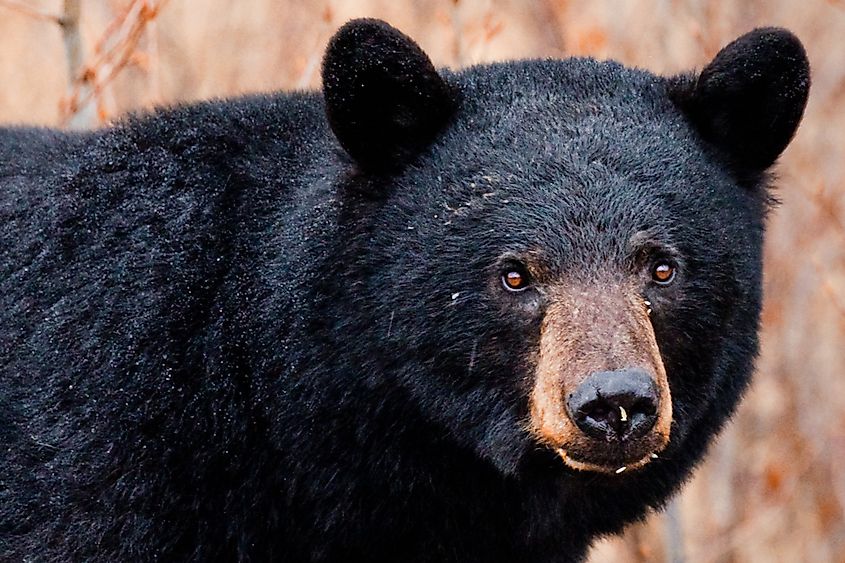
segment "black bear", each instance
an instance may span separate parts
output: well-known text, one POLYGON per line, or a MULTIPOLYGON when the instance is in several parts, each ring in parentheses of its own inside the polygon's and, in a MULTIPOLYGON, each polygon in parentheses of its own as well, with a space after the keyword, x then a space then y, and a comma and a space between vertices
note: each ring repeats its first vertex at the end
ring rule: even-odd
POLYGON ((731 413, 748 382, 757 347, 764 218, 771 202, 768 170, 796 132, 809 90, 809 66, 799 40, 781 28, 756 29, 725 47, 700 73, 667 78, 591 59, 517 61, 439 72, 412 40, 379 20, 356 20, 342 27, 329 44, 323 64, 323 92, 257 96, 164 109, 98 131, 75 134, 29 127, 0 129, 0 560, 9 561, 561 562, 582 560, 593 537, 617 531, 674 493, 731 413))

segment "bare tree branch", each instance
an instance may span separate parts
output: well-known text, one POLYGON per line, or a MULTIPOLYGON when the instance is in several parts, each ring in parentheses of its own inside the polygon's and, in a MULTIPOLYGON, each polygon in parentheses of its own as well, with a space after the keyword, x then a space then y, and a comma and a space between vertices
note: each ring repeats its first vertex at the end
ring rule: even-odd
POLYGON ((78 32, 79 0, 65 0, 66 14, 63 26, 65 30, 66 47, 73 80, 70 93, 66 101, 63 122, 71 128, 90 127, 96 124, 97 116, 96 108, 99 98, 103 91, 126 66, 138 60, 136 49, 150 23, 155 19, 167 0, 131 0, 124 11, 113 20, 95 46, 93 59, 86 64, 82 64, 81 43, 78 32), (74 37, 70 32, 75 28, 77 45, 72 44, 74 37), (69 25, 75 21, 75 25, 69 25))
POLYGON ((2 7, 36 19, 43 20, 57 24, 61 24, 62 17, 58 15, 40 10, 18 0, 0 0, 0 7, 2 7))
POLYGON ((666 563, 684 563, 685 559, 684 552, 684 537, 680 503, 677 497, 671 500, 667 506, 665 513, 665 521, 664 538, 666 550, 665 559, 666 563))
POLYGON ((69 117, 67 124, 71 129, 86 129, 94 126, 96 122, 96 115, 94 105, 86 102, 78 103, 80 97, 86 99, 90 98, 91 87, 89 74, 83 71, 84 54, 80 28, 81 0, 64 0, 64 13, 59 22, 61 27, 68 69, 70 95, 68 99, 67 113, 69 117))

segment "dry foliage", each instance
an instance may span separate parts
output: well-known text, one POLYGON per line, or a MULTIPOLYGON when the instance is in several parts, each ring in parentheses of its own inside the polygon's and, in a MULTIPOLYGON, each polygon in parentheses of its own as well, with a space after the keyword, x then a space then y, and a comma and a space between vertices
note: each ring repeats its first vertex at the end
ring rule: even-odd
POLYGON ((804 123, 779 168, 781 206, 771 217, 767 250, 766 303, 763 320, 763 349, 753 390, 689 486, 668 512, 631 529, 624 539, 605 540, 595 549, 593 561, 687 561, 698 562, 845 561, 845 304, 845 47, 845 3, 840 0, 733 0, 598 1, 594 0, 434 0, 427 2, 376 0, 206 0, 202 2, 151 0, 0 0, 0 121, 79 126, 105 123, 124 112, 166 103, 270 89, 319 87, 319 58, 332 31, 348 18, 367 15, 387 19, 417 39, 439 65, 455 66, 507 58, 582 55, 615 59, 669 74, 703 64, 726 42, 757 25, 781 25, 791 28, 805 41, 813 68, 814 84, 804 123), (72 56, 74 25, 80 51, 72 56), (81 9, 81 17, 73 22, 74 3, 81 9))

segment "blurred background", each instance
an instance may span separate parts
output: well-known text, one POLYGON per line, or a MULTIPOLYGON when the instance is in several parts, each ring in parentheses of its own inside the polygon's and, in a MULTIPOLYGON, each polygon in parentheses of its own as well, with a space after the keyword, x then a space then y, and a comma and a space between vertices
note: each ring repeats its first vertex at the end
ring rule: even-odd
POLYGON ((702 67, 725 43, 756 26, 776 25, 790 28, 805 42, 813 70, 813 86, 803 125, 778 166, 778 197, 784 202, 771 216, 767 246, 762 351, 754 384, 734 419, 679 498, 665 512, 629 529, 625 536, 597 543, 590 561, 787 562, 845 562, 845 0, 602 0, 0 0, 0 122, 83 128, 103 126, 123 114, 159 105, 266 90, 318 88, 321 54, 334 29, 353 16, 383 17, 416 39, 438 65, 455 67, 510 58, 587 56, 615 60, 666 74, 702 67))

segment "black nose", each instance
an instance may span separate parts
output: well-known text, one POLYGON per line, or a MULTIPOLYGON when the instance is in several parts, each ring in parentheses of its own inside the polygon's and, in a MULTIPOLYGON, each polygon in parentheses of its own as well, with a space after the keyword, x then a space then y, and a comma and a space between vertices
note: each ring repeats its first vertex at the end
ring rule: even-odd
POLYGON ((649 374, 640 369, 628 369, 616 371, 593 373, 568 397, 567 406, 570 416, 580 430, 590 437, 607 441, 620 440, 631 440, 643 437, 654 425, 659 401, 656 386, 649 374))

